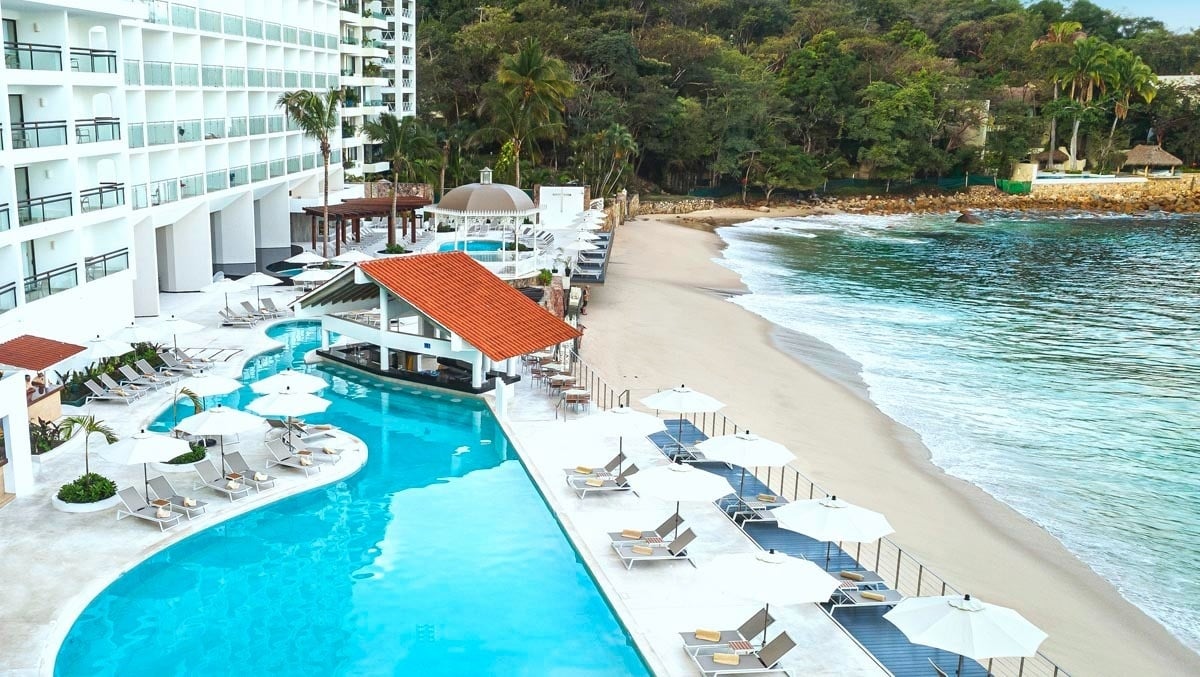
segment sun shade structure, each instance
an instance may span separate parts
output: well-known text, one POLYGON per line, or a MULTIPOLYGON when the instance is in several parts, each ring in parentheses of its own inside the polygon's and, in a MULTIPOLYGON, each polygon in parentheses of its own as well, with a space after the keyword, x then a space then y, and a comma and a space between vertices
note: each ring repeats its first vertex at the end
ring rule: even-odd
MULTIPOLYGON (((348 223, 357 241, 361 241, 361 221, 365 218, 391 218, 393 206, 393 198, 390 194, 386 196, 349 199, 337 204, 328 205, 328 216, 337 231, 334 240, 336 254, 341 254, 341 245, 346 235, 348 223)), ((395 200, 395 210, 401 221, 397 225, 403 235, 405 231, 411 230, 411 241, 416 242, 417 221, 416 210, 431 204, 431 200, 423 196, 411 195, 396 195, 395 200)), ((303 207, 304 213, 308 214, 314 226, 318 219, 324 218, 325 209, 322 205, 303 207)), ((315 249, 317 244, 314 237, 311 245, 315 249)), ((316 232, 315 226, 313 230, 314 236, 316 232)))
POLYGON ((251 389, 258 394, 268 394, 288 392, 299 393, 314 393, 325 388, 329 385, 324 379, 314 375, 290 369, 286 369, 250 385, 251 389))
POLYGON ((1143 145, 1136 146, 1127 153, 1123 166, 1142 167, 1147 173, 1150 168, 1159 167, 1174 168, 1182 165, 1184 161, 1164 150, 1158 145, 1143 145))
POLYGON ((781 528, 806 535, 816 540, 827 542, 826 567, 830 559, 830 544, 835 541, 870 542, 892 533, 894 529, 882 514, 830 496, 826 498, 796 501, 771 510, 771 514, 776 517, 781 528))
POLYGON ((87 350, 84 346, 63 342, 32 335, 23 335, 0 344, 0 364, 36 371, 40 371, 79 354, 87 350))
POLYGON ((148 472, 145 464, 153 462, 164 462, 185 454, 191 450, 188 442, 182 439, 149 432, 143 430, 102 449, 100 453, 103 458, 112 462, 125 465, 142 464, 144 473, 144 493, 148 498, 148 472))
MULTIPOLYGON (((826 603, 839 585, 839 581, 812 562, 772 551, 718 555, 700 568, 700 575, 706 584, 731 596, 764 605, 764 610, 769 617, 769 604, 826 603)), ((764 626, 762 642, 766 640, 766 630, 764 626)))

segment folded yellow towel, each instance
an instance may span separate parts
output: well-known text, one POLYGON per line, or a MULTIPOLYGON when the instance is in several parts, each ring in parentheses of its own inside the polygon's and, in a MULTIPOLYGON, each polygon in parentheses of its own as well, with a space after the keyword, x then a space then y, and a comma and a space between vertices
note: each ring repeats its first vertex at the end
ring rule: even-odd
POLYGON ((863 581, 865 578, 863 574, 857 572, 847 571, 841 571, 839 574, 840 577, 845 579, 857 581, 863 581))
POLYGON ((714 653, 712 656, 713 662, 721 665, 738 666, 740 662, 740 657, 738 654, 724 653, 714 653))
POLYGON ((335 449, 330 447, 324 447, 323 452, 328 455, 336 455, 340 453, 339 449, 335 449))
POLYGON ((171 517, 171 512, 168 508, 164 507, 159 507, 156 512, 156 516, 161 519, 171 517))
POLYGON ((575 467, 575 472, 579 474, 591 474, 594 470, 590 467, 580 465, 575 467))
POLYGON ((626 538, 638 539, 642 538, 642 531, 635 529, 624 529, 621 533, 622 536, 626 538))
POLYGON ((184 497, 182 503, 186 507, 196 507, 197 503, 195 499, 190 497, 184 497))
POLYGON ((716 642, 720 640, 721 632, 716 630, 706 629, 697 629, 694 633, 696 639, 712 642, 716 642))
POLYGON ((315 430, 332 430, 334 426, 327 424, 320 424, 316 425, 308 426, 315 430))
POLYGON ((592 478, 585 481, 585 484, 592 487, 598 487, 603 486, 604 482, 598 478, 592 478))
POLYGON ((299 464, 303 466, 309 466, 313 465, 313 461, 310 459, 302 456, 299 460, 299 464))
POLYGON ((864 591, 860 593, 864 599, 882 602, 886 600, 886 595, 882 593, 876 592, 864 591))
POLYGON ((652 555, 654 551, 652 547, 643 545, 636 545, 632 546, 631 550, 634 554, 643 555, 652 555))
POLYGON ((113 389, 113 391, 112 392, 119 396, 123 397, 127 397, 129 396, 127 392, 124 390, 119 388, 117 389, 113 389))
POLYGON ((255 472, 253 478, 257 482, 261 482, 265 481, 269 478, 265 473, 259 472, 255 472))
POLYGON ((232 490, 237 490, 241 488, 241 485, 235 480, 229 480, 226 486, 227 489, 232 490))
POLYGON ((769 494, 758 494, 757 497, 758 501, 765 503, 772 503, 777 500, 777 496, 769 494))

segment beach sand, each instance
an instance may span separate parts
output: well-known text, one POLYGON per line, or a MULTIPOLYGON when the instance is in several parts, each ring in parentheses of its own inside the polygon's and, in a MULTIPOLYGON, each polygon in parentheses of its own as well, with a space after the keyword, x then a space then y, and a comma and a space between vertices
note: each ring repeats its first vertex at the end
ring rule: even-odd
MULTIPOLYGON (((685 384, 726 402, 724 414, 743 427, 786 444, 797 454, 796 468, 839 497, 884 513, 897 530, 892 539, 957 588, 983 600, 1015 608, 1050 634, 1041 651, 1073 675, 1200 675, 1200 656, 1180 643, 1165 628, 1138 609, 1040 527, 971 484, 947 475, 932 463, 918 436, 878 411, 849 374, 836 381, 822 375, 846 366, 832 357, 814 369, 780 348, 797 341, 820 359, 811 339, 790 334, 727 299, 746 290, 736 274, 715 262, 723 245, 710 226, 768 215, 753 211, 720 209, 693 215, 640 217, 620 227, 605 284, 591 289, 582 355, 618 390, 630 388, 633 402, 660 389, 685 384)), ((770 217, 790 213, 774 209, 770 217)))

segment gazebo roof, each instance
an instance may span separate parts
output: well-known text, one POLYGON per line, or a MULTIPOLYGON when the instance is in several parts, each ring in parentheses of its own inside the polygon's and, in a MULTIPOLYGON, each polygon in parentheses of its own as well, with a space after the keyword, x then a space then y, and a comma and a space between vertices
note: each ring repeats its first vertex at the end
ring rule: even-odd
POLYGON ((0 345, 0 364, 37 371, 41 371, 86 350, 84 346, 63 342, 32 335, 22 335, 0 345))
POLYGON ((1129 165, 1153 167, 1173 167, 1183 165, 1182 160, 1167 152, 1157 145, 1149 145, 1141 144, 1127 152, 1124 164, 1129 165))
MULTIPOLYGON (((357 198, 346 200, 341 203, 329 205, 328 209, 330 218, 380 218, 390 216, 392 208, 392 196, 387 197, 357 198)), ((406 196, 402 195, 396 197, 396 206, 398 210, 404 210, 424 207, 432 203, 429 199, 419 196, 406 196)), ((324 207, 319 205, 302 208, 304 212, 311 215, 322 216, 324 212, 324 207)))
POLYGON ((538 211, 538 207, 525 192, 514 186, 506 184, 496 184, 491 182, 491 170, 485 168, 481 173, 480 182, 463 185, 453 189, 445 194, 436 206, 426 211, 449 215, 476 216, 519 216, 532 214, 538 211))

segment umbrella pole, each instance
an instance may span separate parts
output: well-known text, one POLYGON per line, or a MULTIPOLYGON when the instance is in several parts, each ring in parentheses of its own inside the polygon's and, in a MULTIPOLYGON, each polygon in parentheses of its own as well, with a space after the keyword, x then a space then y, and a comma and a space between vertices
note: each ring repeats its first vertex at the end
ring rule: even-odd
POLYGON ((623 463, 624 459, 623 452, 623 436, 619 436, 619 456, 618 477, 623 476, 623 463))
POLYGON ((744 467, 742 467, 741 472, 741 480, 740 482, 738 496, 740 500, 745 500, 743 499, 744 493, 744 484, 746 472, 744 467))
POLYGON ((830 561, 831 541, 827 541, 827 546, 826 559, 825 568, 828 572, 830 561))
POLYGON ((220 435, 221 443, 221 449, 222 469, 222 473, 224 474, 228 473, 227 467, 225 462, 224 449, 224 435, 220 435))
POLYGON ((766 637, 769 615, 769 602, 764 607, 764 617, 763 619, 764 623, 763 634, 761 643, 765 648, 766 642, 766 637))
POLYGON ((963 657, 960 653, 958 658, 958 662, 957 666, 956 675, 960 676, 962 675, 963 657))
POLYGON ((144 492, 146 496, 147 501, 149 501, 148 486, 148 475, 147 464, 143 462, 144 478, 144 492))
POLYGON ((673 540, 678 538, 678 529, 680 521, 679 516, 680 503, 681 502, 677 501, 676 506, 676 514, 675 527, 674 531, 673 540))

